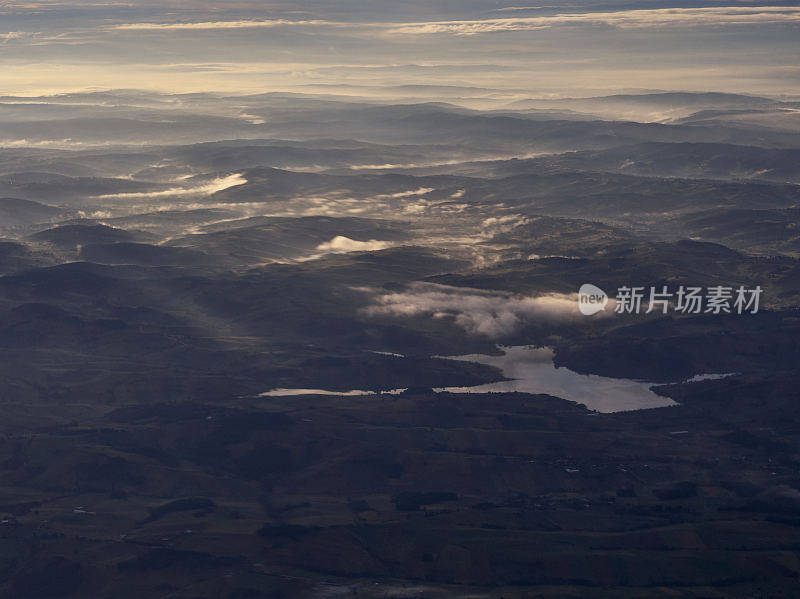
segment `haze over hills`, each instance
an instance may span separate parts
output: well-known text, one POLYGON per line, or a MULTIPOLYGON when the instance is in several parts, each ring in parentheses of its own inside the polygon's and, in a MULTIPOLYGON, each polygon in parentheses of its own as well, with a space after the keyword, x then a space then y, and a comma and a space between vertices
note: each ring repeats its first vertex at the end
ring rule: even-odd
POLYGON ((0 599, 796 599, 800 574, 800 81, 797 1, 564 0, 533 5, 492 0, 377 0, 205 1, 7 0, 0 7, 0 599))
POLYGON ((722 93, 656 93, 531 100, 493 94, 476 86, 353 86, 346 97, 319 86, 310 93, 238 95, 113 91, 33 97, 5 96, 0 103, 0 321, 2 518, 0 589, 7 597, 324 597, 332 593, 375 597, 519 597, 790 596, 797 577, 798 459, 797 366, 800 362, 799 134, 786 100, 722 93), (762 288, 758 314, 661 312, 580 314, 575 293, 588 282, 613 295, 620 286, 762 288), (470 392, 478 384, 501 390, 519 369, 559 382, 558 397, 537 390, 470 392), (618 399, 644 382, 641 407, 671 405, 633 411, 618 399), (600 412, 585 407, 599 389, 610 389, 600 412), (741 114, 781 116, 767 128, 741 114), (492 95, 483 106, 463 98, 492 95))

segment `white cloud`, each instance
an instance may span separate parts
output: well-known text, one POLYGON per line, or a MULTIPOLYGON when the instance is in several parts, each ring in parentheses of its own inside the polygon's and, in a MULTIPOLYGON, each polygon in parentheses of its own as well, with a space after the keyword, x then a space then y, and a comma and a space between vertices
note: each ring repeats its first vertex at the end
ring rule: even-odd
POLYGON ((337 236, 329 241, 321 244, 315 248, 319 251, 330 253, 344 253, 362 251, 372 251, 384 249, 394 245, 390 242, 376 240, 362 241, 353 240, 344 236, 337 236))
POLYGON ((519 214, 511 214, 498 217, 490 217, 483 220, 481 224, 484 236, 491 236, 510 231, 529 222, 529 219, 519 214))
POLYGON ((210 195, 234 186, 246 184, 247 180, 240 174, 234 174, 227 176, 214 179, 208 183, 193 187, 176 187, 160 191, 152 192, 131 192, 112 194, 107 194, 93 197, 92 199, 156 199, 172 197, 177 197, 210 195))
POLYGON ((31 36, 36 34, 30 32, 16 31, 13 31, 5 33, 0 33, 0 45, 4 45, 10 41, 27 37, 31 36))
POLYGON ((122 30, 150 31, 201 30, 213 30, 255 28, 269 28, 289 26, 314 26, 325 25, 334 26, 344 24, 335 22, 320 20, 297 21, 282 19, 272 20, 249 20, 227 21, 189 22, 165 23, 132 23, 116 25, 111 29, 122 30))
MULTIPOLYGON (((392 35, 414 35, 437 34, 472 35, 484 33, 516 31, 529 31, 567 25, 597 25, 621 28, 644 28, 670 26, 692 26, 741 25, 794 22, 800 21, 800 7, 770 6, 720 6, 695 8, 635 9, 610 12, 562 13, 551 15, 464 20, 394 23, 383 22, 363 23, 320 20, 261 19, 247 20, 159 23, 130 23, 111 26, 112 30, 129 31, 193 31, 293 27, 331 27, 356 31, 379 30, 392 35)), ((505 7, 497 10, 503 12, 531 10, 540 7, 505 7)))
POLYGON ((425 200, 421 200, 420 202, 408 204, 403 208, 403 213, 410 215, 419 215, 425 213, 428 208, 427 202, 425 200))
POLYGON ((392 199, 409 197, 416 196, 421 196, 434 191, 434 188, 429 188, 421 187, 415 190, 411 190, 389 194, 381 194, 373 196, 372 199, 392 199))
POLYGON ((520 329, 526 321, 542 320, 557 321, 566 321, 585 318, 579 313, 576 294, 547 294, 536 296, 519 296, 505 293, 424 283, 413 283, 407 291, 382 295, 376 297, 376 305, 367 308, 368 315, 418 316, 427 315, 433 318, 449 318, 466 331, 472 334, 484 335, 491 338, 501 338, 509 335, 520 329))
POLYGON ((67 148, 75 146, 82 146, 86 144, 74 141, 72 139, 66 138, 67 139, 55 140, 42 140, 14 139, 4 139, 0 140, 0 147, 19 147, 23 148, 27 147, 36 148, 67 148))
POLYGON ((566 25, 601 25, 622 28, 644 28, 670 26, 693 26, 738 25, 795 22, 800 22, 800 8, 767 6, 757 7, 736 7, 683 8, 627 10, 614 12, 569 13, 532 17, 518 17, 495 19, 428 22, 399 24, 386 30, 388 34, 404 35, 444 34, 467 35, 497 32, 528 31, 566 25))

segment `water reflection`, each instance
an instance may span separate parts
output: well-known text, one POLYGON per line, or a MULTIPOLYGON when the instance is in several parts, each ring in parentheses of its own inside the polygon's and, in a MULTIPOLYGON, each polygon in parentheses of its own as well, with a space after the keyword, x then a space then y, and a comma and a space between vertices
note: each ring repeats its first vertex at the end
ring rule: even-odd
MULTIPOLYGON (((450 387, 433 389, 438 392, 467 393, 517 392, 550 395, 582 404, 591 410, 604 413, 653 408, 676 405, 671 399, 657 395, 649 389, 654 383, 580 374, 563 367, 557 369, 553 362, 553 351, 549 348, 538 348, 527 346, 501 347, 504 355, 494 356, 478 354, 442 357, 446 359, 481 363, 499 368, 508 380, 469 387, 450 387)), ((362 396, 375 395, 375 391, 361 390, 335 391, 320 389, 276 389, 259 394, 262 397, 273 397, 307 395, 362 396)), ((406 389, 394 389, 383 393, 400 394, 406 389)), ((719 375, 704 375, 708 377, 719 375)))
POLYGON ((563 367, 557 369, 553 362, 553 351, 549 348, 536 348, 527 346, 501 347, 504 355, 492 356, 478 354, 452 357, 448 359, 482 363, 501 369, 505 377, 511 380, 469 387, 450 387, 437 390, 458 393, 520 392, 551 395, 582 404, 592 410, 600 412, 613 412, 644 409, 675 405, 671 399, 657 395, 649 389, 655 383, 580 374, 563 367))

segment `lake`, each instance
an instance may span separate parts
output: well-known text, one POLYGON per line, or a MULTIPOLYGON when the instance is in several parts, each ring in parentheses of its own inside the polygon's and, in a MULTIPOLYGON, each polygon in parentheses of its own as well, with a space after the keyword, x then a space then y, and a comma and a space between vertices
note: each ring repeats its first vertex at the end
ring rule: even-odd
MULTIPOLYGON (((436 388, 436 392, 469 393, 516 392, 550 395, 582 404, 591 410, 604 413, 654 408, 675 405, 671 399, 657 395, 650 389, 655 383, 591 375, 579 374, 564 367, 556 368, 553 362, 553 351, 549 348, 539 348, 527 346, 500 347, 504 354, 497 356, 478 354, 458 356, 438 356, 443 359, 475 362, 499 368, 509 380, 468 387, 454 387, 436 388)), ((308 395, 367 396, 375 392, 362 390, 336 391, 320 389, 275 389, 260 394, 261 397, 275 397, 308 395)), ((385 393, 398 394, 405 389, 395 389, 385 393)))
POLYGON ((549 348, 538 348, 527 346, 500 347, 504 354, 496 356, 478 354, 450 357, 446 359, 481 363, 499 368, 509 380, 468 387, 449 387, 436 390, 463 393, 518 392, 550 395, 585 405, 589 409, 599 412, 614 412, 645 409, 675 405, 673 400, 658 395, 650 389, 655 383, 593 375, 580 374, 563 367, 557 368, 553 362, 554 352, 549 348))

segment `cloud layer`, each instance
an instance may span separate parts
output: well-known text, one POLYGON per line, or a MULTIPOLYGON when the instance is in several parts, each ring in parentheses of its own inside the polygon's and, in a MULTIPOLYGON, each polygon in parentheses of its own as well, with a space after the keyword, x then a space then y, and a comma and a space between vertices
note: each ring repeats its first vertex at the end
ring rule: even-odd
POLYGON ((742 25, 772 23, 800 23, 800 7, 763 7, 721 7, 699 8, 644 9, 610 12, 597 12, 562 14, 543 16, 474 20, 408 23, 388 28, 387 33, 416 35, 437 34, 476 35, 474 34, 545 29, 559 26, 582 25, 605 26, 620 28, 653 28, 669 26, 689 26, 742 25))
POLYGON ((242 185, 247 183, 247 179, 240 174, 233 174, 225 177, 221 177, 214 179, 207 183, 192 187, 176 187, 164 190, 152 192, 129 192, 96 196, 92 199, 117 200, 135 200, 158 199, 174 197, 181 197, 202 196, 211 195, 234 186, 242 185))
MULTIPOLYGON (((305 91, 308 84, 370 85, 374 89, 397 85, 458 85, 494 91, 532 96, 596 95, 644 90, 717 91, 777 96, 800 93, 796 45, 800 16, 800 6, 782 6, 775 0, 737 2, 730 0, 699 7, 651 8, 664 3, 616 3, 620 10, 602 9, 589 0, 574 0, 566 5, 509 6, 477 0, 443 3, 340 0, 336 2, 317 0, 284 5, 244 2, 202 4, 188 8, 185 2, 147 3, 135 10, 112 3, 58 2, 37 3, 30 15, 0 2, 0 88, 15 95, 41 95, 88 88, 131 88, 176 92, 261 93, 265 91, 305 91)), ((397 98, 397 89, 384 94, 397 98)))
MULTIPOLYGON (((699 8, 638 9, 603 12, 581 12, 525 17, 511 17, 484 19, 394 23, 377 22, 365 23, 334 21, 318 19, 308 20, 268 19, 162 23, 130 23, 115 25, 113 29, 121 31, 189 31, 291 27, 323 27, 378 31, 390 35, 419 35, 440 34, 473 35, 487 33, 534 30, 576 25, 605 26, 619 28, 651 28, 669 26, 689 26, 742 25, 772 23, 800 23, 800 8, 780 6, 719 6, 699 8)), ((536 7, 508 7, 505 11, 535 9, 536 7)))
POLYGON ((538 320, 559 321, 569 321, 583 318, 578 310, 576 295, 564 294, 549 294, 537 296, 521 296, 481 290, 414 282, 407 291, 377 296, 375 305, 368 308, 367 313, 371 315, 389 315, 401 317, 428 316, 435 318, 448 318, 469 333, 486 336, 495 339, 505 337, 519 330, 525 323, 538 320))
POLYGON ((381 241, 377 240, 361 241, 354 240, 344 236, 337 236, 329 241, 318 245, 316 250, 327 253, 344 253, 362 251, 374 251, 384 249, 392 246, 392 242, 381 241))
POLYGON ((248 20, 226 21, 185 22, 167 23, 130 23, 113 26, 114 30, 131 31, 187 31, 210 30, 265 28, 300 26, 341 26, 347 24, 338 22, 319 20, 310 20, 306 21, 296 20, 275 19, 271 20, 248 20))

